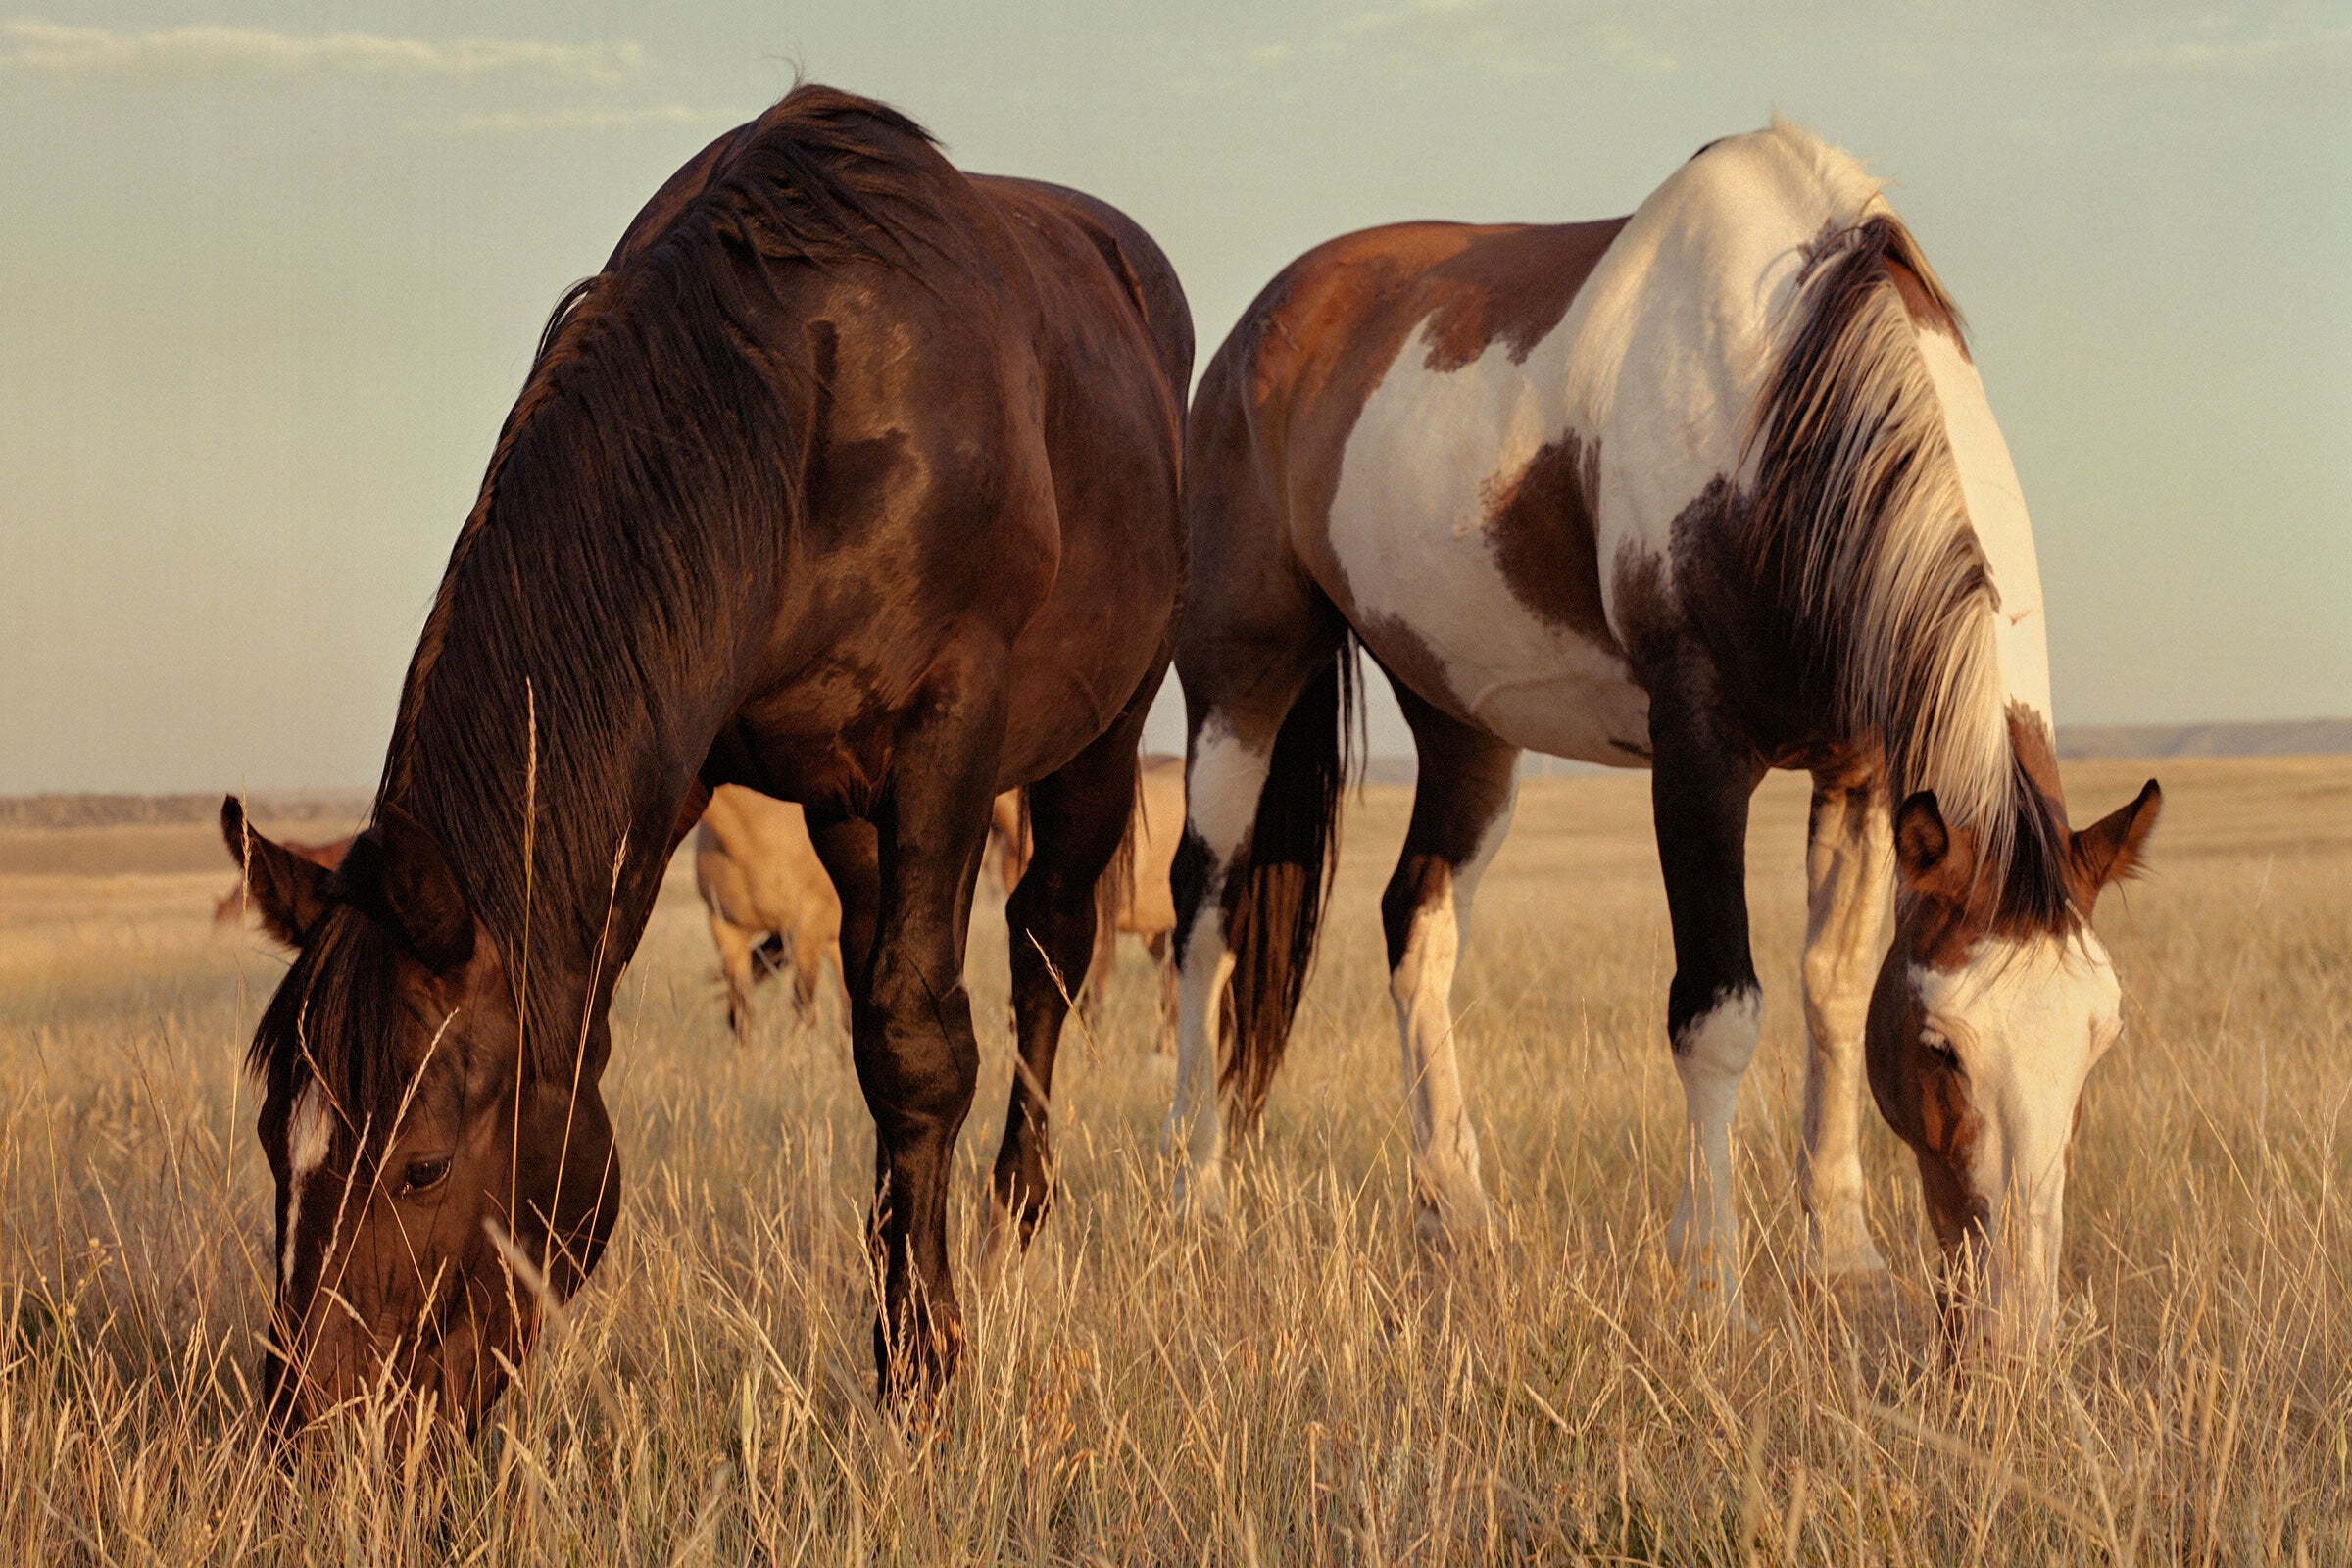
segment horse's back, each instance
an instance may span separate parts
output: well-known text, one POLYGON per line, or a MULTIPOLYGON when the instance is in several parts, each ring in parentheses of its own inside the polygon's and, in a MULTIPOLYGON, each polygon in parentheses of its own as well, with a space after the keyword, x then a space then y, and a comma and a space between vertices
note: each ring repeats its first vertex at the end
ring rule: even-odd
POLYGON ((1172 264, 1151 235, 1121 210, 1084 192, 1052 183, 1013 176, 967 174, 975 189, 1004 209, 1011 220, 1048 243, 1066 265, 1040 278, 1056 294, 1055 304, 1064 303, 1063 289, 1074 294, 1080 311, 1092 313, 1116 302, 1118 309, 1131 309, 1151 341, 1163 380, 1180 404, 1190 384, 1195 342, 1188 302, 1172 264), (1091 263, 1100 263, 1102 276, 1095 276, 1091 263))
MULTIPOLYGON (((1552 225, 1398 224, 1341 237, 1299 258, 1263 291, 1213 363, 1196 404, 1190 475, 1197 579, 1218 560, 1262 582, 1293 566, 1316 584, 1390 672, 1443 711, 1527 747, 1612 763, 1642 760, 1643 707, 1606 621, 1600 551, 1589 502, 1591 454, 1554 445, 1541 385, 1580 292, 1626 225, 1614 220, 1552 225)), ((1198 598, 1216 609, 1246 602, 1248 582, 1203 585, 1198 598)))

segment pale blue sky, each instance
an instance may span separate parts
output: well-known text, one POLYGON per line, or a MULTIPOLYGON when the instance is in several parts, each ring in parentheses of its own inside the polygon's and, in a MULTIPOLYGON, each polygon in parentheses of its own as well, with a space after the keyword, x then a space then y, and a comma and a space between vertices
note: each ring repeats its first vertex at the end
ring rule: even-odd
POLYGON ((635 208, 693 149, 808 74, 892 100, 931 125, 960 164, 1075 183, 1127 209, 1161 240, 1189 287, 1204 359, 1257 286, 1294 254, 1331 233, 1408 216, 1550 220, 1626 212, 1698 144, 1783 110, 1870 161, 1963 305, 2037 525, 2062 722, 2332 715, 2352 711, 2352 7, 2034 4, 1541 5, 1522 0, 1333 0, 1326 4, 176 4, 56 0, 0 13, 0 792, 370 783, 415 633, 548 307, 564 285, 597 266, 635 208))

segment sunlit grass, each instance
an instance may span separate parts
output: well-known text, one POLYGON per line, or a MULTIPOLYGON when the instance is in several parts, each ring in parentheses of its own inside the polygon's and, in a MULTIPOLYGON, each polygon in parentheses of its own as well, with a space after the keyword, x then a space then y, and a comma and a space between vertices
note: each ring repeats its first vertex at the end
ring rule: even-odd
MULTIPOLYGON (((1134 950, 1096 1031, 1068 1039, 1054 1090, 1061 1200, 1026 1265, 990 1292, 964 1278, 970 1344, 956 1395, 936 1420, 906 1429, 874 1410, 861 1228, 871 1139, 837 1021, 794 1032, 772 991, 749 1055, 727 1034, 707 939, 691 902, 666 901, 620 990, 607 1096, 622 1140, 627 1198, 612 1251, 478 1439, 352 1419, 311 1436, 281 1464, 259 1436, 250 1382, 269 1291, 270 1193, 236 1061, 277 967, 256 938, 214 938, 205 878, 0 883, 0 1560, 19 1561, 681 1562, 2352 1562, 2352 851, 2300 827, 2315 798, 2344 806, 2352 765, 2177 768, 2157 877, 2101 913, 2129 997, 2127 1041, 2092 1081, 2070 1185, 2065 1325, 2050 1356, 2027 1373, 1948 1374, 1936 1342, 1930 1250, 1908 1159, 1866 1109, 1872 1219, 1898 1282, 1890 1300, 1821 1298, 1794 1278, 1799 792, 1778 781, 1760 806, 1752 879, 1768 1032, 1740 1115, 1754 1333, 1731 1340, 1686 1316, 1661 1242, 1680 1152, 1680 1099, 1661 1035, 1670 949, 1636 779, 1531 785, 1511 847, 1487 885, 1459 999, 1466 1069, 1503 1231, 1494 1255, 1434 1257, 1411 1240, 1396 1058, 1372 905, 1401 824, 1402 794, 1375 791, 1354 809, 1330 941, 1262 1138, 1243 1153, 1233 1223, 1198 1234, 1170 1220, 1157 1142, 1167 1080, 1146 1061, 1157 999, 1134 950)), ((1009 1074, 1002 924, 981 919, 970 973, 988 1064, 960 1153, 956 1244, 967 1258, 1009 1074)), ((2125 797, 2111 768, 2076 785, 2080 816, 2125 797)))

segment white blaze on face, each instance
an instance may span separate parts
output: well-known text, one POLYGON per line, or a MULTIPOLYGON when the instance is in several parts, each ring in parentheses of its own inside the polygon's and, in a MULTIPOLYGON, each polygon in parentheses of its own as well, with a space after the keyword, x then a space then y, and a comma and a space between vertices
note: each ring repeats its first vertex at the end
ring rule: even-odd
POLYGON ((327 1157, 331 1136, 331 1109, 320 1087, 314 1081, 298 1097, 287 1125, 288 1195, 280 1277, 280 1286, 291 1280, 295 1268, 297 1235, 306 1184, 327 1157))
POLYGON ((2023 940, 1988 938, 1979 944, 1958 971, 1913 970, 1927 1027, 1955 1051, 1966 1073, 1978 1131, 1967 1178, 1988 1216, 1979 1288, 1994 1339, 2023 1347, 2046 1336, 2055 1318, 2067 1154, 2082 1088, 2090 1069, 2120 1034, 2120 990, 2104 946, 2087 928, 2069 940, 2042 935, 2023 940))

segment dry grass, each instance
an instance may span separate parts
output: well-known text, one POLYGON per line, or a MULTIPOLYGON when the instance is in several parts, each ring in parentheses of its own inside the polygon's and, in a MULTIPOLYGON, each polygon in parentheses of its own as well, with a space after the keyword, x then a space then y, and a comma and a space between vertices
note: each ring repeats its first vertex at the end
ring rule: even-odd
MULTIPOLYGON (((2129 996, 2127 1041, 2091 1084, 2071 1186, 2066 1326, 2054 1355, 2023 1379, 1939 1369, 1915 1178, 1871 1112, 1872 1216, 1899 1283, 1890 1302, 1828 1302, 1791 1287, 1800 791, 1778 780, 1760 803, 1753 881, 1770 1013, 1741 1121, 1757 1333, 1729 1343, 1688 1320, 1661 1257, 1681 1116, 1660 1027, 1669 950, 1638 777, 1534 784, 1487 894, 1459 997, 1473 1098, 1508 1236, 1497 1258, 1434 1259, 1409 1240, 1396 1057, 1371 904, 1402 825, 1402 793, 1375 792, 1354 808, 1332 939, 1229 1230, 1192 1235, 1170 1224, 1155 1142, 1166 1088, 1141 1066, 1154 999, 1130 971, 1097 1039, 1070 1042, 1057 1088, 1063 1200, 1023 1273, 970 1300, 972 1348, 946 1417, 909 1435, 873 1413, 859 1232, 871 1135, 837 1035, 767 1028, 749 1056, 729 1043, 692 897, 666 900, 621 992, 609 1088, 631 1186, 613 1250, 485 1436, 400 1446, 359 1422, 317 1435, 282 1468, 257 1437, 247 1383, 269 1286, 269 1193, 235 1061, 276 966, 255 939, 216 938, 205 923, 221 874, 0 877, 0 1559, 11 1561, 838 1561, 2352 1562, 2352 1140, 2342 1126, 2352 1084, 2352 763, 2175 763, 2157 876, 2101 912, 2129 996)), ((972 966, 989 1065, 963 1150, 962 1245, 1006 1088, 1002 925, 981 922, 972 966)), ((2079 812, 2122 801, 2137 771, 2094 763, 2073 781, 2079 812)))

